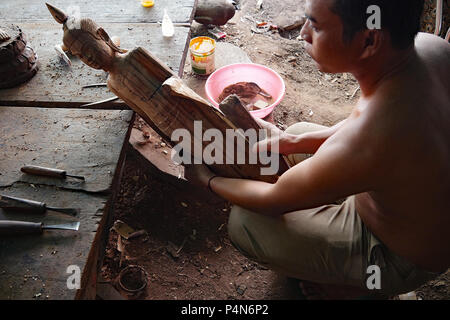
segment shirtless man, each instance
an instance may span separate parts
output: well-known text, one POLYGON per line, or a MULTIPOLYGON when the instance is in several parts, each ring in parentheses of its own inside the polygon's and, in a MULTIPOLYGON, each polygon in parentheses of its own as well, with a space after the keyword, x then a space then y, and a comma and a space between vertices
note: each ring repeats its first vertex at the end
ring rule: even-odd
POLYGON ((301 32, 307 50, 321 71, 331 73, 351 72, 359 83, 362 95, 349 118, 333 127, 311 132, 312 125, 298 124, 283 132, 268 123, 260 122, 273 133, 272 137, 259 143, 270 145, 274 139, 279 141, 280 151, 296 163, 273 184, 256 181, 218 177, 198 165, 188 171, 188 178, 195 180, 235 205, 230 215, 228 230, 233 244, 247 256, 289 276, 315 283, 344 286, 367 292, 368 266, 375 265, 381 269, 381 287, 372 290, 387 296, 408 292, 450 268, 450 150, 450 43, 429 34, 417 34, 424 0, 372 1, 356 0, 307 0, 306 10, 307 20, 301 32), (381 30, 369 30, 366 26, 367 6, 378 4, 381 8, 381 30), (314 154, 303 161, 296 159, 297 154, 314 154), (332 204, 342 198, 347 198, 341 205, 332 204))

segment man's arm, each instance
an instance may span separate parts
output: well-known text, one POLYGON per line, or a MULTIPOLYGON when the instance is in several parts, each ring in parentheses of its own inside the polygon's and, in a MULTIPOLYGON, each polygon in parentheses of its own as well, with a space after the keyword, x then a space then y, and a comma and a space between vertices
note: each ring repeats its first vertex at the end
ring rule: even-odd
POLYGON ((263 150, 271 150, 274 143, 278 143, 279 148, 276 152, 286 155, 298 153, 314 154, 326 140, 338 131, 343 126, 346 121, 346 119, 329 128, 322 130, 312 132, 308 132, 300 135, 289 134, 282 131, 272 124, 260 119, 256 119, 263 129, 264 128, 268 130, 268 138, 258 142, 256 147, 263 150))
POLYGON ((220 196, 235 204, 260 213, 271 215, 279 215, 296 210, 311 208, 331 203, 341 198, 366 191, 371 189, 374 175, 372 163, 374 158, 366 145, 359 142, 357 138, 344 139, 346 134, 341 133, 339 137, 327 142, 317 152, 314 156, 298 164, 283 174, 275 184, 271 184, 257 181, 217 177, 211 180, 211 189, 220 196))

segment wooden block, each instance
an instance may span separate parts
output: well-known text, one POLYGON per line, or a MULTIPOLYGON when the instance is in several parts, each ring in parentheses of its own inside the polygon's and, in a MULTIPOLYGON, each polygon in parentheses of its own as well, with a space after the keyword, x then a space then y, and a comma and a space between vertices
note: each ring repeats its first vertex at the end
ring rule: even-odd
MULTIPOLYGON (((253 129, 260 131, 261 127, 249 112, 242 104, 237 95, 230 95, 222 101, 222 102, 219 106, 220 110, 225 114, 227 118, 231 120, 236 127, 244 130, 253 129)), ((284 156, 280 155, 279 160, 280 167, 279 170, 279 175, 290 169, 284 156)), ((258 135, 258 137, 264 137, 259 135, 258 135)))

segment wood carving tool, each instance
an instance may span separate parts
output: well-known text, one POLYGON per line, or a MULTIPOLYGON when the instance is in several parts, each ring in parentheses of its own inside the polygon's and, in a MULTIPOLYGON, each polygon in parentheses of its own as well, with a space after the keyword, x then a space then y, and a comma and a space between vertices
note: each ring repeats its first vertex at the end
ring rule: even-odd
POLYGON ((35 234, 41 234, 45 230, 50 229, 69 230, 78 231, 81 222, 72 222, 61 224, 57 224, 45 225, 42 223, 38 223, 23 221, 0 220, 0 236, 8 235, 8 236, 12 235, 35 234))
POLYGON ((31 165, 28 165, 21 168, 21 171, 28 174, 35 175, 53 177, 59 178, 63 178, 70 177, 82 180, 86 179, 82 176, 70 175, 64 170, 57 169, 53 168, 49 168, 31 165))
POLYGON ((80 108, 84 108, 96 106, 97 107, 102 105, 107 104, 114 101, 119 100, 119 97, 110 97, 112 98, 107 98, 107 99, 91 103, 85 104, 80 106, 80 108))
POLYGON ((4 210, 23 211, 39 214, 44 214, 48 210, 59 212, 65 214, 72 216, 76 216, 79 212, 79 210, 74 208, 62 208, 48 207, 45 203, 26 199, 4 195, 0 195, 0 208, 3 208, 4 210))
POLYGON ((82 85, 82 89, 87 88, 100 87, 107 86, 107 83, 93 83, 95 84, 91 84, 83 86, 82 85))

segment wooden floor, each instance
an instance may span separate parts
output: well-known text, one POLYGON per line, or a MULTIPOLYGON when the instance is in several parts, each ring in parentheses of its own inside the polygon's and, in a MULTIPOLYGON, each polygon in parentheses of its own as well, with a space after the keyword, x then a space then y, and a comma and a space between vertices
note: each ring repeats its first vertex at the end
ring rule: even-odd
MULTIPOLYGON (((94 70, 84 65, 78 58, 70 56, 73 65, 70 69, 57 55, 53 46, 62 42, 62 25, 55 22, 42 1, 34 0, 0 1, 0 22, 17 24, 27 36, 28 42, 38 55, 40 66, 38 73, 30 81, 15 88, 0 90, 0 194, 11 195, 46 202, 48 206, 71 207, 79 208, 81 212, 77 218, 81 223, 79 231, 46 231, 43 235, 0 238, 0 299, 95 299, 96 277, 102 258, 106 236, 111 224, 111 211, 114 205, 134 116, 133 112, 120 100, 101 107, 105 110, 78 109, 83 104, 97 101, 114 96, 106 87, 81 89, 85 85, 107 81, 107 74, 101 70, 94 70), (65 169, 69 172, 87 177, 85 183, 70 179, 60 180, 24 175, 19 168, 26 164, 32 164, 65 169), (68 268, 73 264, 81 269, 81 290, 71 290, 67 288, 68 268)), ((72 9, 79 10, 81 17, 91 17, 112 36, 117 34, 121 39, 121 47, 131 49, 140 46, 151 52, 177 73, 183 69, 195 0, 161 0, 151 9, 142 8, 139 1, 102 0, 88 2, 80 0, 70 1, 72 9), (160 23, 166 7, 176 26, 175 37, 168 39, 162 37, 160 23)), ((0 219, 54 223, 73 220, 50 211, 45 216, 33 216, 6 212, 0 209, 0 219)), ((60 0, 53 0, 51 4, 64 10, 68 9, 68 2, 60 0)))

